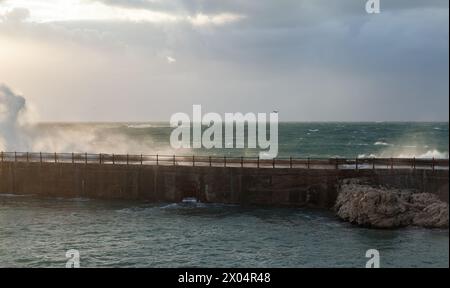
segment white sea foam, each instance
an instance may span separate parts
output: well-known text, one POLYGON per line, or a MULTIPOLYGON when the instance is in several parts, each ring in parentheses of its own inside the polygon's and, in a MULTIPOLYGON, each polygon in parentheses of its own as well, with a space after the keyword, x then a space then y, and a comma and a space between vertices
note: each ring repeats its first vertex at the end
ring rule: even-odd
MULTIPOLYGON (((79 125, 55 125, 45 130, 32 119, 35 118, 33 111, 24 97, 14 92, 5 85, 0 85, 0 151, 31 151, 54 152, 73 152, 104 153, 139 154, 174 154, 172 149, 169 147, 158 148, 154 147, 151 135, 147 135, 145 140, 131 137, 117 129, 109 129, 121 127, 119 126, 91 125, 87 124, 79 125)), ((143 128, 148 126, 148 124, 139 124, 138 128, 143 128)))
POLYGON ((21 124, 21 119, 23 115, 26 111, 26 103, 25 98, 12 92, 9 88, 3 85, 0 85, 0 149, 3 150, 9 149, 13 147, 22 145, 25 139, 23 134, 20 128, 21 124))
MULTIPOLYGON (((127 126, 128 128, 137 129, 145 129, 157 127, 156 125, 147 123, 147 124, 142 123, 140 124, 128 124, 127 126)), ((161 127, 163 127, 162 125, 161 127)))
POLYGON ((382 141, 378 141, 373 144, 376 146, 392 146, 392 144, 382 141))
POLYGON ((160 207, 160 209, 175 209, 180 207, 181 206, 177 203, 171 203, 160 207))
POLYGON ((379 153, 375 154, 362 154, 358 155, 358 158, 391 158, 389 157, 398 158, 408 158, 429 159, 433 158, 438 159, 448 159, 449 157, 449 153, 447 152, 442 152, 435 149, 433 150, 429 150, 425 152, 403 151, 391 152, 393 151, 383 151, 379 153))
MULTIPOLYGON (((435 149, 436 150, 430 150, 424 153, 414 156, 417 158, 427 158, 444 159, 448 159, 449 157, 449 153, 447 152, 442 152, 435 149)), ((411 157, 410 153, 405 155, 401 155, 401 158, 411 157)))
POLYGON ((362 158, 366 159, 367 158, 377 158, 377 155, 375 154, 360 154, 359 153, 358 158, 362 158))

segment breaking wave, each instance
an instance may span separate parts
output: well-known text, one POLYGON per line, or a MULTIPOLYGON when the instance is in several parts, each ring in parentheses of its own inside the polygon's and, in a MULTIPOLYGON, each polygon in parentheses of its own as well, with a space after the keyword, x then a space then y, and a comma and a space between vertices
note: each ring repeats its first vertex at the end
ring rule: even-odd
POLYGON ((382 141, 378 141, 373 144, 376 146, 392 146, 392 144, 382 141))
MULTIPOLYGON (((245 155, 251 157, 255 151, 251 149, 241 149, 229 150, 219 149, 212 151, 204 149, 176 150, 171 148, 169 140, 171 131, 171 126, 164 122, 138 123, 127 122, 121 123, 39 123, 33 120, 35 116, 29 104, 23 96, 14 92, 8 87, 0 84, 0 151, 16 152, 54 152, 138 154, 190 155, 194 154, 222 156, 224 155, 239 156, 245 155)), ((300 123, 297 125, 280 126, 280 131, 284 129, 280 146, 282 150, 279 157, 337 157, 336 155, 352 158, 356 155, 360 157, 405 158, 448 158, 448 123, 428 125, 417 124, 412 130, 407 130, 410 125, 397 127, 395 131, 388 125, 389 130, 383 130, 386 125, 369 124, 364 129, 366 135, 354 135, 358 131, 362 131, 359 124, 358 130, 354 130, 351 123, 347 129, 336 131, 335 126, 344 127, 343 125, 329 123, 320 127, 320 134, 317 125, 300 123), (305 132, 318 137, 300 137, 305 132)), ((261 157, 270 156, 266 151, 261 157)), ((232 144, 235 142, 224 139, 224 141, 232 144)))
POLYGON ((398 158, 410 158, 429 159, 433 158, 438 159, 448 159, 449 157, 449 153, 447 152, 442 152, 435 149, 433 150, 429 150, 425 152, 421 153, 410 152, 406 151, 401 151, 394 153, 383 151, 381 153, 363 154, 358 155, 358 158, 391 158, 389 157, 398 158))
POLYGON ((126 125, 127 128, 134 129, 142 129, 157 128, 170 127, 170 126, 166 124, 162 124, 146 123, 138 123, 134 124, 130 124, 126 125))
MULTIPOLYGON (((23 96, 12 91, 9 87, 0 84, 0 151, 24 151, 61 152, 73 152, 139 154, 151 154, 155 153, 166 154, 174 154, 169 145, 157 146, 152 139, 152 135, 147 135, 143 138, 137 138, 127 134, 126 131, 119 129, 123 125, 116 125, 106 124, 102 125, 86 124, 47 124, 43 125, 29 119, 36 118, 31 116, 32 112, 26 100, 23 96)), ((137 128, 148 128, 153 126, 146 124, 137 124, 133 127, 130 123, 130 127, 137 128)))

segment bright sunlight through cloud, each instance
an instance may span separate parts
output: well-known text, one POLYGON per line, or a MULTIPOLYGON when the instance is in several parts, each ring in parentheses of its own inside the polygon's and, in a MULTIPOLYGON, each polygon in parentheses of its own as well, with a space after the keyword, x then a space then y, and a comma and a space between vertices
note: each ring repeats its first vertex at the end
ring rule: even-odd
POLYGON ((214 15, 203 15, 205 14, 192 15, 178 14, 154 11, 146 9, 136 9, 110 6, 97 2, 81 0, 8 0, 0 5, 0 15, 5 15, 17 8, 24 8, 30 11, 30 16, 27 20, 33 22, 43 23, 47 22, 68 21, 118 21, 141 22, 152 22, 156 23, 165 22, 177 22, 186 21, 196 26, 211 25, 221 25, 241 20, 243 16, 230 13, 226 13, 214 15))

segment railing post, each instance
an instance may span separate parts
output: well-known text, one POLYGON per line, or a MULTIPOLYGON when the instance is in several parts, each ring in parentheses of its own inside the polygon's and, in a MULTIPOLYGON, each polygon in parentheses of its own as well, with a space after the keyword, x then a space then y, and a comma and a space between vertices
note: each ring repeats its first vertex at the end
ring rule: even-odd
POLYGON ((413 161, 413 168, 415 171, 416 167, 416 159, 414 156, 413 161))
POLYGON ((54 152, 54 162, 57 163, 58 159, 57 158, 57 154, 58 153, 54 152))
POLYGON ((14 152, 14 162, 17 162, 17 152, 14 152))
POLYGON ((276 160, 275 159, 277 158, 274 157, 272 161, 272 165, 273 167, 271 168, 275 168, 276 164, 276 160))
POLYGON ((99 153, 99 164, 102 164, 102 153, 99 153))
POLYGON ((357 171, 359 168, 358 164, 359 166, 358 159, 357 157, 355 160, 355 167, 357 171))
POLYGON ((293 168, 292 156, 291 158, 290 156, 290 168, 293 168))
POLYGON ((433 157, 432 160, 432 171, 435 171, 435 157, 433 157))
POLYGON ((195 165, 195 155, 193 155, 192 158, 192 164, 194 168, 195 165))
POLYGON ((129 154, 126 154, 126 165, 129 165, 129 154))
POLYGON ((177 156, 173 155, 173 166, 176 166, 176 157, 177 156))
POLYGON ((2 150, 1 155, 1 161, 3 164, 4 160, 4 153, 2 150))
POLYGON ((209 157, 209 165, 211 168, 212 164, 212 159, 210 155, 209 157))
POLYGON ((257 159, 257 168, 261 167, 260 166, 260 156, 258 156, 257 159))
POLYGON ((224 167, 227 167, 227 159, 225 155, 224 158, 224 167))
POLYGON ((335 161, 335 170, 338 170, 339 166, 338 168, 338 159, 336 156, 335 161))
POLYGON ((159 156, 157 153, 156 158, 156 165, 159 166, 159 156))
POLYGON ((241 168, 245 167, 244 166, 244 159, 242 155, 241 157, 241 168))
POLYGON ((143 165, 143 154, 140 154, 140 164, 143 165))
POLYGON ((112 162, 114 166, 115 164, 115 154, 112 154, 112 162))
POLYGON ((375 169, 375 158, 370 159, 372 160, 372 167, 374 171, 375 169))
POLYGON ((391 156, 390 162, 391 160, 391 170, 395 169, 394 168, 394 161, 392 157, 391 156))
POLYGON ((72 163, 73 165, 75 161, 74 157, 74 153, 72 151, 72 163))
POLYGON ((86 151, 85 156, 85 163, 87 166, 88 162, 88 156, 86 151))
POLYGON ((310 169, 310 157, 308 157, 307 160, 307 168, 310 169))
POLYGON ((42 165, 42 159, 43 161, 42 156, 42 152, 38 153, 40 154, 40 162, 42 165))
POLYGON ((26 152, 26 161, 28 164, 29 160, 29 152, 26 152))

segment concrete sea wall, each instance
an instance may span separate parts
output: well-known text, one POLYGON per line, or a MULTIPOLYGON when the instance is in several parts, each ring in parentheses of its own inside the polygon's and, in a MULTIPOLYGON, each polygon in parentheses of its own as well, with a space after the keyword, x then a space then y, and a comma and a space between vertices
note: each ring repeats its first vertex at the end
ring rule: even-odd
POLYGON ((0 193, 25 194, 54 197, 79 197, 109 199, 143 200, 155 202, 179 202, 185 197, 196 197, 204 202, 265 205, 276 206, 305 206, 327 208, 333 207, 337 197, 340 180, 348 178, 367 178, 375 184, 388 185, 399 188, 412 188, 422 192, 437 194, 442 200, 448 203, 448 170, 415 169, 353 170, 328 169, 268 168, 210 167, 131 165, 118 165, 67 163, 47 163, 5 162, 0 164, 0 193))

